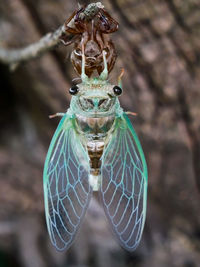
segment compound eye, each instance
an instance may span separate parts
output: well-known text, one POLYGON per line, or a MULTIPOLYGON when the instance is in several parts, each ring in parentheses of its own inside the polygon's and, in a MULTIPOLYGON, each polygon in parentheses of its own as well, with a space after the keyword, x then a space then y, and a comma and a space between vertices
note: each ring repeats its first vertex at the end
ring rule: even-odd
POLYGON ((121 88, 118 86, 114 86, 113 88, 114 94, 118 96, 122 94, 122 88, 121 88))
POLYGON ((77 85, 72 86, 69 90, 69 93, 72 95, 76 95, 78 93, 79 89, 77 85))

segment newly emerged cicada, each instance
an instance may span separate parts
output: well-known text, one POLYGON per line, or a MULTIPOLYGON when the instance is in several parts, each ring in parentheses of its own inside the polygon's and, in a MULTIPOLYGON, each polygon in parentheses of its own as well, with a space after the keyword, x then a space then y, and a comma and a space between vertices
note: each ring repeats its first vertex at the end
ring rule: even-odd
POLYGON ((130 251, 133 251, 139 243, 142 235, 146 214, 147 186, 147 168, 142 148, 132 125, 127 115, 120 106, 118 96, 122 94, 121 78, 120 76, 118 85, 113 85, 109 83, 107 79, 108 75, 106 56, 106 52, 103 50, 104 70, 98 78, 89 78, 85 73, 85 56, 82 52, 82 72, 81 76, 82 82, 69 90, 72 96, 70 107, 65 114, 59 113, 57 115, 63 116, 54 135, 49 148, 45 163, 44 172, 44 188, 46 219, 49 233, 53 245, 59 250, 68 249, 73 242, 91 199, 93 191, 98 191, 107 217, 112 228, 121 246, 130 251))

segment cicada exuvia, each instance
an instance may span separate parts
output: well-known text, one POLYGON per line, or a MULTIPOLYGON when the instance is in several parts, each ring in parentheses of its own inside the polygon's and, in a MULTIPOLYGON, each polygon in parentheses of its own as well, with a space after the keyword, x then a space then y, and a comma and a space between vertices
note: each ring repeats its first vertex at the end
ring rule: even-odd
POLYGON ((82 68, 81 83, 72 87, 70 90, 72 96, 70 107, 65 114, 59 113, 57 115, 63 116, 54 135, 49 148, 45 163, 44 172, 44 188, 46 219, 49 233, 53 245, 59 250, 68 249, 75 237, 86 211, 91 198, 93 191, 98 191, 108 220, 121 246, 130 251, 133 251, 139 243, 143 231, 146 213, 147 185, 147 168, 142 148, 132 125, 127 115, 120 106, 118 97, 122 92, 121 79, 120 77, 118 85, 113 85, 108 82, 107 78, 108 74, 106 58, 106 51, 103 52, 104 64, 104 70, 98 78, 89 78, 85 73, 85 57, 82 52, 82 68))
POLYGON ((71 54, 71 61, 77 73, 81 76, 82 54, 82 46, 84 46, 84 53, 86 62, 85 67, 85 72, 88 77, 92 76, 95 72, 99 74, 103 71, 103 50, 107 51, 106 57, 107 61, 108 71, 110 73, 114 66, 117 56, 114 44, 108 35, 118 30, 118 22, 113 19, 100 2, 96 3, 92 3, 81 7, 77 10, 65 21, 63 34, 60 38, 65 45, 69 45, 73 43, 74 47, 71 54))

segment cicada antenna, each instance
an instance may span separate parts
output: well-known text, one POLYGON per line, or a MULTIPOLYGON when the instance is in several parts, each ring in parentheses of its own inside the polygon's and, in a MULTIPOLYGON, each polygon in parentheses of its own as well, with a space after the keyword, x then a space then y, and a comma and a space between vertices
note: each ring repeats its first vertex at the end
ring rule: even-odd
POLYGON ((122 87, 122 78, 124 74, 125 71, 123 67, 121 70, 121 72, 118 78, 118 85, 121 89, 122 87))

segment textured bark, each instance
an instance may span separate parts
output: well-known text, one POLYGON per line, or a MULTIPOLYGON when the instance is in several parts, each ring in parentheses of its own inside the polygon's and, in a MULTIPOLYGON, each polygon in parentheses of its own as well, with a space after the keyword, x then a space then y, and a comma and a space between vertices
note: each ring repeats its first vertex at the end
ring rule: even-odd
MULTIPOLYGON (((122 67, 126 68, 123 83, 124 91, 120 101, 125 110, 135 112, 139 115, 132 120, 143 146, 149 169, 149 188, 147 218, 142 243, 135 252, 130 254, 119 247, 113 237, 96 197, 93 200, 75 243, 67 253, 58 253, 52 248, 47 233, 44 217, 42 178, 43 163, 50 141, 59 119, 49 120, 48 115, 65 111, 69 106, 70 97, 68 91, 76 75, 69 59, 71 48, 61 46, 39 58, 23 64, 12 74, 6 65, 0 65, 0 86, 1 90, 0 107, 0 260, 6 266, 36 266, 40 267, 75 266, 199 266, 200 258, 200 218, 199 214, 200 200, 200 133, 200 93, 199 89, 200 79, 200 12, 199 1, 191 0, 184 1, 172 0, 162 1, 110 0, 103 3, 112 15, 120 24, 119 31, 113 34, 112 38, 118 51, 118 60, 111 75, 114 84, 122 67)), ((35 42, 47 33, 56 30, 74 10, 76 5, 73 1, 11 0, 1 0, 0 5, 0 46, 7 48, 20 48, 35 42)), ((78 1, 83 4, 90 1, 78 1)))

